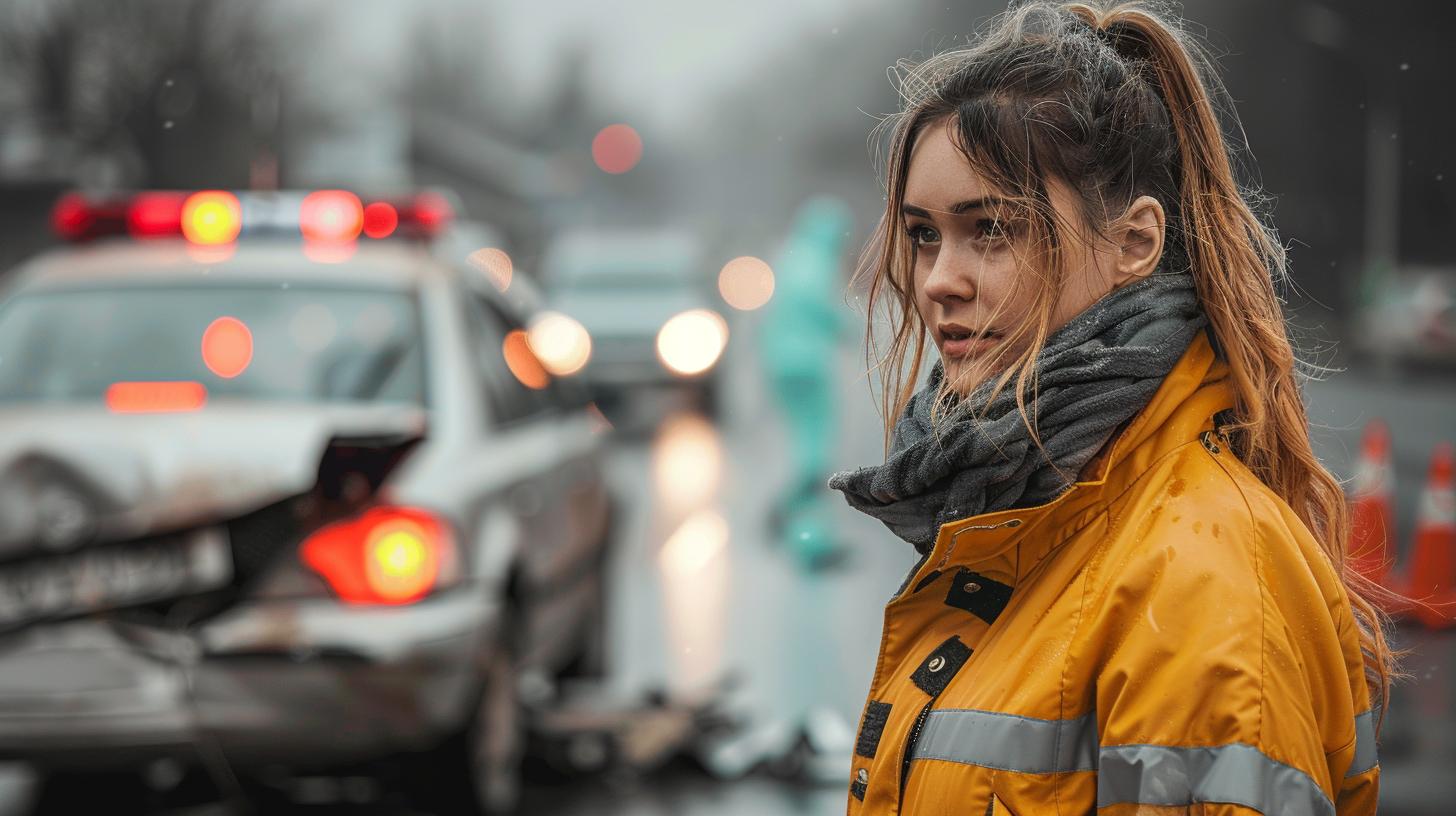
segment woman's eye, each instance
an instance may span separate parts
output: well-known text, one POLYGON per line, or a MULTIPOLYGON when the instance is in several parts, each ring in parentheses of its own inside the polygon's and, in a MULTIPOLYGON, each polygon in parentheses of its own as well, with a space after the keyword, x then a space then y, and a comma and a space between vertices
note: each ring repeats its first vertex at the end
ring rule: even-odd
POLYGON ((931 243, 935 243, 939 241, 939 234, 933 229, 924 225, 920 225, 909 228, 907 231, 913 245, 917 247, 931 243))
POLYGON ((992 240, 999 240, 1007 237, 1007 233, 1005 225, 999 220, 986 218, 988 219, 979 219, 976 223, 976 227, 979 234, 983 239, 992 240))

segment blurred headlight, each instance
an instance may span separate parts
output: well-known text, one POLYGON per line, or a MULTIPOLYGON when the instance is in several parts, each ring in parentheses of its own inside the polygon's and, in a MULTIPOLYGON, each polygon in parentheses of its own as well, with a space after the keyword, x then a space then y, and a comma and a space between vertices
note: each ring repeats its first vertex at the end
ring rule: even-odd
POLYGON ((747 311, 758 309, 767 303, 772 297, 775 285, 774 273, 771 267, 761 259, 750 256, 742 256, 729 261, 720 272, 718 281, 720 294, 728 305, 736 309, 747 311))
POLYGON ((711 369, 719 360, 726 346, 728 335, 727 324, 719 314, 707 309, 694 309, 679 314, 669 319, 659 331, 656 342, 659 359, 673 373, 684 377, 699 375, 711 369))
POLYGON ((551 373, 558 376, 568 376, 579 372, 589 361, 592 349, 590 334, 577 320, 558 312, 544 312, 532 321, 528 334, 529 345, 544 367, 551 373))

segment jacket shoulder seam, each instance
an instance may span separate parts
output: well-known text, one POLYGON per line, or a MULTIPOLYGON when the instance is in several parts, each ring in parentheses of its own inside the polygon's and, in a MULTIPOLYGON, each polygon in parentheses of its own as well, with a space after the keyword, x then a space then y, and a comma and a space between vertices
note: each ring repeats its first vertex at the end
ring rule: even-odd
POLYGON ((1357 736, 1352 736, 1347 742, 1337 748, 1325 752, 1325 757, 1327 758, 1331 756, 1342 752, 1355 746, 1358 738, 1357 736))
POLYGON ((1251 547, 1255 574, 1259 589, 1260 617, 1259 649, 1260 665, 1258 682, 1259 696, 1258 718, 1255 729, 1256 744, 1263 745, 1263 726, 1267 701, 1265 686, 1267 675, 1268 647, 1268 610, 1270 599, 1263 556, 1253 509, 1244 486, 1217 454, 1209 452, 1209 456, 1233 487, 1243 505, 1249 533, 1246 546, 1251 547))
MULTIPOLYGON (((1086 571, 1081 575, 1082 585, 1075 618, 1070 631, 1070 643, 1078 642, 1085 611, 1088 601, 1089 588, 1093 582, 1086 571)), ((1063 660, 1058 692, 1058 718, 1066 719, 1066 703, 1068 678, 1071 668, 1071 660, 1063 660)), ((1103 535, 1090 560, 1094 565, 1105 553, 1111 536, 1103 535)), ((1055 811, 1060 814, 1060 799, 1061 777, 1059 776, 1053 781, 1053 794, 1055 811)), ((1093 519, 1093 523, 1102 519, 1109 518, 1110 512, 1105 504, 1103 510, 1093 519)), ((1057 729, 1057 747, 1060 751, 1061 729, 1057 729)), ((1096 710, 1095 698, 1091 709, 1095 722, 1096 710)))

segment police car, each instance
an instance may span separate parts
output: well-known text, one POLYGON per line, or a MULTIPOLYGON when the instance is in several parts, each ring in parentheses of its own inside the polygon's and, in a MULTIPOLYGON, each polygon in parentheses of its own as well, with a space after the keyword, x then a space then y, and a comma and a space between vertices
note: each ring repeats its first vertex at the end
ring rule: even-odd
POLYGON ((381 758, 422 757, 451 808, 497 809, 513 801, 522 739, 522 689, 548 690, 561 673, 600 660, 604 565, 611 506, 601 467, 604 422, 578 389, 534 354, 534 296, 498 250, 467 260, 447 196, 433 194, 367 200, 344 190, 305 193, 156 192, 122 196, 68 195, 57 204, 53 223, 69 244, 31 260, 5 278, 0 313, 0 757, 26 760, 60 778, 81 769, 210 761, 205 770, 244 777, 258 768, 309 774, 381 758))

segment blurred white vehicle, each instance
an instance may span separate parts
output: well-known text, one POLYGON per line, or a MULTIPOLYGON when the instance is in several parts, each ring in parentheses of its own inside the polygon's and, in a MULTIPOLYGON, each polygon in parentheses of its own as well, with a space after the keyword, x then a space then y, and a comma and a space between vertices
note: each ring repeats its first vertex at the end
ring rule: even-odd
POLYGON ((591 336, 592 354, 583 376, 595 389, 616 392, 643 386, 691 384, 708 392, 728 341, 727 323, 717 309, 713 283, 700 242, 689 231, 579 231, 565 234, 550 246, 543 264, 543 281, 552 308, 577 320, 591 336))
POLYGON ((1359 350, 1389 364, 1402 363, 1456 365, 1456 269, 1424 268, 1408 268, 1393 276, 1378 294, 1376 302, 1361 313, 1354 345, 1359 350))
POLYGON ((522 745, 521 692, 533 677, 545 684, 600 650, 603 562, 611 511, 600 462, 601 428, 579 390, 547 373, 528 347, 526 281, 503 287, 468 264, 441 259, 441 201, 413 198, 368 212, 354 194, 241 196, 215 192, 63 200, 56 225, 78 242, 38 257, 16 271, 0 305, 0 755, 58 774, 214 758, 242 778, 261 770, 309 774, 375 760, 421 755, 438 809, 453 813, 510 804, 522 745), (413 242, 374 238, 416 232, 413 242))

